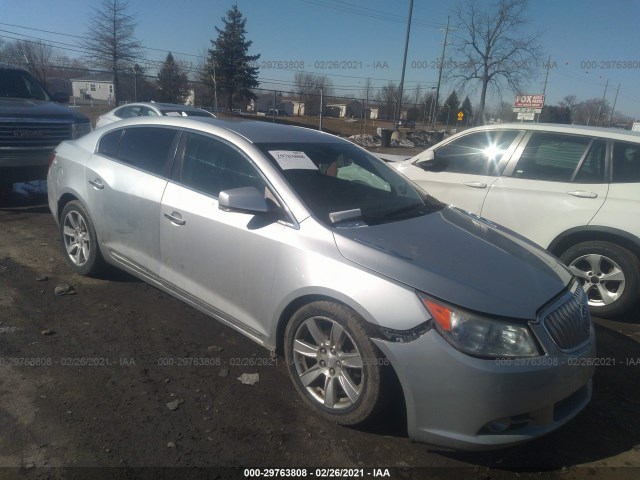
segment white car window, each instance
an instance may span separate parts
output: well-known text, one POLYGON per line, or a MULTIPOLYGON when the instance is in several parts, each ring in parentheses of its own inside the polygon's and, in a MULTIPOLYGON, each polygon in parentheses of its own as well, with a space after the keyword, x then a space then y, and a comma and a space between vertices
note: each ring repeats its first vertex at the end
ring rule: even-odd
POLYGON ((134 117, 139 116, 141 107, 139 106, 125 106, 115 111, 113 114, 120 118, 130 118, 134 117))
POLYGON ((506 131, 496 131, 478 132, 464 136, 440 148, 435 152, 436 170, 446 172, 479 175, 498 175, 498 165, 503 155, 518 134, 514 129, 506 131))
POLYGON ((523 152, 515 168, 513 176, 517 178, 565 182, 570 182, 587 151, 592 139, 588 137, 541 132, 532 135, 523 152))
POLYGON ((640 182, 640 144, 620 142, 615 142, 613 152, 613 172, 612 183, 633 183, 640 182))

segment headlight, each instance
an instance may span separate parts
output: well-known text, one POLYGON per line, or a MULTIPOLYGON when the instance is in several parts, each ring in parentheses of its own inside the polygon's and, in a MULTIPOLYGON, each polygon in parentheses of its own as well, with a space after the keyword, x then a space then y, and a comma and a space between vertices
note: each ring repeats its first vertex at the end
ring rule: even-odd
POLYGON ((81 123, 74 123, 72 126, 72 139, 76 139, 92 131, 92 128, 90 122, 85 122, 81 123))
POLYGON ((421 293, 417 293, 433 318, 436 329, 449 343, 457 349, 467 354, 484 357, 527 357, 541 355, 536 342, 527 326, 513 322, 489 318, 448 305, 432 299, 421 293))

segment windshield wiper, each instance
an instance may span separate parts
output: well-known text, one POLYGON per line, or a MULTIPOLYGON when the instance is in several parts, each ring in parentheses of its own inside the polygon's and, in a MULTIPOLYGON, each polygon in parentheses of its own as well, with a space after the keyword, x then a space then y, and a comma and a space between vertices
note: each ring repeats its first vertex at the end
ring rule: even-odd
POLYGON ((367 215, 367 218, 370 218, 376 221, 406 218, 423 215, 440 210, 444 206, 441 204, 434 204, 432 205, 411 205, 377 213, 378 214, 367 215))
POLYGON ((346 210, 342 211, 334 212, 329 213, 329 218, 332 224, 337 224, 349 220, 359 219, 363 216, 360 208, 356 209, 346 210))

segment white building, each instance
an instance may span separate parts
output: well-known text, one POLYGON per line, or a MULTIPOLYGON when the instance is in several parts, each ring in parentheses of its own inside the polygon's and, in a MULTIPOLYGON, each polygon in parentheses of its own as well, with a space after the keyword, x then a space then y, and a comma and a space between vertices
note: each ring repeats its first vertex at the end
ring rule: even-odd
POLYGON ((113 77, 109 74, 103 74, 90 77, 77 79, 71 79, 72 87, 72 96, 83 99, 89 99, 113 101, 115 99, 114 94, 113 77))

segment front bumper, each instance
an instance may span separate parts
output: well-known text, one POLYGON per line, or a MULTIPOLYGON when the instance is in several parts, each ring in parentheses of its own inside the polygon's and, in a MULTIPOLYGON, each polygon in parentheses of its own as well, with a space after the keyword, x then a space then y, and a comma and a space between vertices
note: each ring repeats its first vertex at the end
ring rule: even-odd
POLYGON ((556 350, 545 356, 520 359, 479 359, 464 354, 454 349, 433 329, 414 341, 406 343, 394 343, 378 340, 373 340, 392 364, 403 388, 407 411, 408 433, 412 439, 443 447, 464 450, 482 450, 505 447, 527 441, 550 432, 567 422, 583 409, 590 401, 592 389, 591 378, 594 371, 593 362, 587 361, 595 356, 595 339, 592 327, 589 341, 578 350, 569 355, 556 350))

